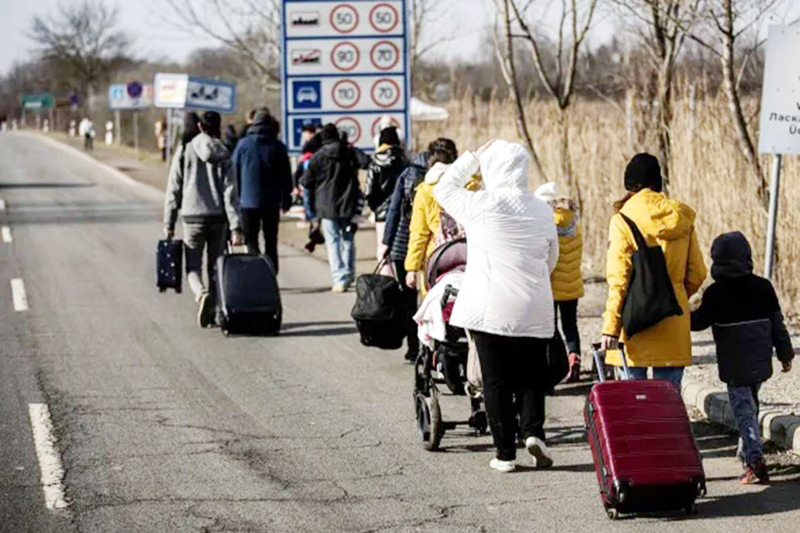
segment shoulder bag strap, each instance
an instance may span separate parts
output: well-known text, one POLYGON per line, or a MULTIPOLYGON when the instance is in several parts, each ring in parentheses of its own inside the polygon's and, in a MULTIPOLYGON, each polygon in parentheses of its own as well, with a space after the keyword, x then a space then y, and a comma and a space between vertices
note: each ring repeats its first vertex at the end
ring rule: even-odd
POLYGON ((622 212, 617 213, 620 215, 630 228, 633 234, 635 242, 637 246, 637 250, 642 250, 647 248, 647 243, 642 234, 637 226, 630 218, 623 214, 622 212))

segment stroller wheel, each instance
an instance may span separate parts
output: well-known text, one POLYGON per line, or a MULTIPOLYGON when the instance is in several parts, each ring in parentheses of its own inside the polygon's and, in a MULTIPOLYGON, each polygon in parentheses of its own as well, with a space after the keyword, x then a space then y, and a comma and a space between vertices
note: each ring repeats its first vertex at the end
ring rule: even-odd
POLYGON ((488 420, 487 415, 485 411, 477 411, 471 416, 470 426, 475 430, 478 435, 486 435, 488 431, 488 420))
POLYGON ((437 450, 445 431, 438 400, 433 396, 428 397, 418 394, 416 400, 416 410, 417 428, 418 436, 423 448, 428 451, 433 451, 437 450))

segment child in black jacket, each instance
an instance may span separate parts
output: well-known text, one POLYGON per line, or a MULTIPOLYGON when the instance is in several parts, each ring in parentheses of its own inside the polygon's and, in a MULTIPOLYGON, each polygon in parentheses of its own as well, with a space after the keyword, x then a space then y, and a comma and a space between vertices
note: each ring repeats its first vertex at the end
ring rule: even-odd
POLYGON ((761 385, 772 376, 772 355, 774 346, 785 373, 791 370, 794 353, 775 291, 769 280, 753 275, 753 265, 750 245, 741 232, 722 234, 713 243, 711 252, 713 263, 711 272, 715 282, 705 291, 700 308, 691 314, 692 331, 700 331, 712 326, 716 345, 720 379, 727 384, 730 401, 740 434, 740 453, 746 468, 740 479, 741 484, 766 483, 769 479, 763 453, 758 420, 758 392, 761 385))

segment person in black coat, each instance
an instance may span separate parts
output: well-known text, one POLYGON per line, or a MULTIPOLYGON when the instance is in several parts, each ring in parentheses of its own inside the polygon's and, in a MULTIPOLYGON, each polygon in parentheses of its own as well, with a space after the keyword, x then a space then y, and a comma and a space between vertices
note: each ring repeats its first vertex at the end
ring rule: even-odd
POLYGON ((277 244, 281 210, 286 211, 291 207, 291 196, 293 188, 291 168, 286 146, 278 138, 279 124, 267 113, 258 111, 247 133, 238 143, 233 155, 233 172, 239 192, 245 240, 249 253, 259 253, 259 232, 264 231, 265 253, 272 261, 276 271, 278 271, 278 257, 277 244))
POLYGON ((794 352, 777 296, 770 281, 753 274, 752 252, 748 242, 741 232, 722 234, 713 243, 711 253, 713 263, 711 272, 715 282, 704 293, 701 306, 691 315, 692 330, 697 332, 712 326, 716 346, 720 379, 727 384, 730 402, 740 434, 740 453, 747 470, 739 477, 741 484, 766 483, 769 479, 763 453, 758 420, 759 401, 758 394, 761 385, 772 376, 772 356, 774 347, 785 373, 791 371, 794 352))
POLYGON ((390 127, 381 131, 380 136, 379 146, 370 163, 366 187, 366 200, 370 210, 374 213, 376 226, 377 250, 377 260, 384 259, 388 247, 384 243, 384 237, 387 215, 398 178, 409 165, 408 159, 401 145, 396 127, 390 127))
POLYGON ((309 204, 316 216, 321 219, 323 233, 328 253, 334 292, 345 292, 355 278, 355 234, 363 200, 358 181, 358 171, 363 165, 357 151, 341 138, 335 125, 329 124, 322 129, 320 136, 322 146, 309 161, 308 168, 299 183, 309 191, 309 204))

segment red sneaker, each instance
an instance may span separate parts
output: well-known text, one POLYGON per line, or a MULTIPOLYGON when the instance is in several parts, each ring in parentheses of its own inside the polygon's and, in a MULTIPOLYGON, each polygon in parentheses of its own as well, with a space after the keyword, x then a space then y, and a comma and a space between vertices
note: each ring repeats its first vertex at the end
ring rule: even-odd
POLYGON ((762 459, 747 467, 744 473, 739 476, 739 481, 741 485, 761 484, 765 484, 769 482, 769 476, 766 465, 763 459, 762 459))

